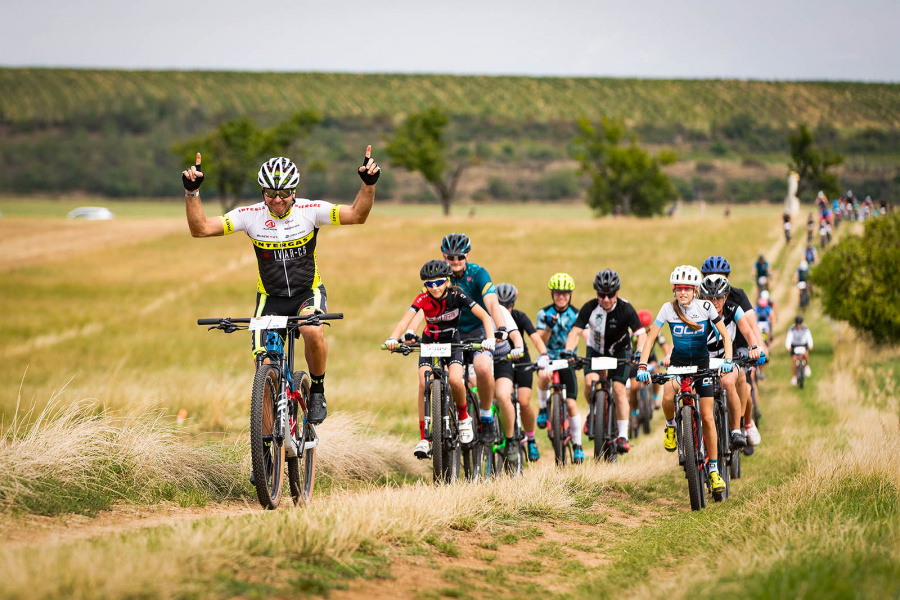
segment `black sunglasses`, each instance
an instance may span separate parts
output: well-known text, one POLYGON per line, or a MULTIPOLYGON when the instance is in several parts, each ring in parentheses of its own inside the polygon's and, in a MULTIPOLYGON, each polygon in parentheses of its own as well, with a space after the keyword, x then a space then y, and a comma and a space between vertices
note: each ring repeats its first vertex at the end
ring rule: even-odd
POLYGON ((276 190, 267 188, 263 188, 263 194, 268 198, 273 199, 277 197, 284 199, 286 199, 293 195, 296 189, 290 189, 276 190))
POLYGON ((599 292, 598 290, 597 294, 598 298, 608 299, 609 298, 615 297, 617 293, 617 291, 611 292, 599 292))
POLYGON ((458 255, 445 255, 445 258, 449 261, 459 261, 466 260, 467 256, 468 255, 462 254, 458 255))

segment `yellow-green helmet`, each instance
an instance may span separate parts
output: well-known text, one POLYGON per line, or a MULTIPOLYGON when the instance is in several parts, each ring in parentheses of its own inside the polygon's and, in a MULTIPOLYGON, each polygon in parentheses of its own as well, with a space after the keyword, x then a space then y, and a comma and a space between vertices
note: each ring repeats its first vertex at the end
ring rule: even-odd
POLYGON ((549 279, 548 288, 552 291, 574 291, 575 287, 575 283, 572 277, 566 273, 556 273, 549 279))

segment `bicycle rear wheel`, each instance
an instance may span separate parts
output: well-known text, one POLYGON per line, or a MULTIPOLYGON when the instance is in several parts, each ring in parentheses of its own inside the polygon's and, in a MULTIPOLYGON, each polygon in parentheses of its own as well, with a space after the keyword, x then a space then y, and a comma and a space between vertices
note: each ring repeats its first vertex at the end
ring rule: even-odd
POLYGON ((651 431, 651 423, 653 412, 653 402, 650 391, 649 384, 645 384, 642 388, 639 398, 639 409, 642 423, 643 433, 649 435, 651 431))
POLYGON ((551 395, 550 408, 550 435, 557 465, 566 465, 566 458, 563 437, 563 425, 562 410, 566 410, 561 404, 562 400, 561 395, 558 391, 554 391, 551 395))
POLYGON ((268 510, 277 508, 282 498, 284 478, 284 466, 285 456, 283 443, 276 440, 273 433, 278 398, 281 380, 278 369, 272 365, 263 364, 258 367, 251 392, 251 420, 250 424, 251 452, 254 485, 261 505, 268 510))
MULTIPOLYGON (((304 416, 299 411, 299 404, 291 401, 290 412, 298 430, 294 434, 300 449, 300 456, 287 457, 288 478, 291 495, 295 505, 308 501, 312 493, 314 482, 317 437, 314 426, 304 422, 304 416)), ((294 374, 295 387, 301 392, 304 402, 308 405, 310 382, 309 376, 303 371, 294 374)))
POLYGON ((697 435, 698 431, 695 414, 691 407, 684 406, 681 410, 682 435, 685 459, 684 467, 688 484, 689 495, 692 511, 700 510, 703 505, 702 492, 701 488, 702 484, 699 468, 699 449, 697 443, 697 435))

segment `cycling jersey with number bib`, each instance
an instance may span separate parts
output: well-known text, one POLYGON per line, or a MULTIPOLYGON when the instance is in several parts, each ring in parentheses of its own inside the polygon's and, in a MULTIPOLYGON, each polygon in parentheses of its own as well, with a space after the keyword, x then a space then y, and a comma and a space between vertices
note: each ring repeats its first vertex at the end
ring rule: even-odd
POLYGON ((319 227, 329 224, 340 225, 339 212, 340 206, 326 202, 297 199, 285 216, 277 217, 269 211, 265 202, 234 209, 221 217, 226 235, 243 230, 252 240, 258 264, 258 290, 262 295, 292 297, 318 288, 321 283, 316 261, 316 240, 319 227))

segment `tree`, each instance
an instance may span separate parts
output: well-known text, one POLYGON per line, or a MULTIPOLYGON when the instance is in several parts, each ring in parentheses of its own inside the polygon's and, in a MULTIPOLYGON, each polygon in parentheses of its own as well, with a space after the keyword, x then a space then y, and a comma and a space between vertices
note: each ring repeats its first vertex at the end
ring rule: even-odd
POLYGON ((587 204, 599 215, 607 214, 618 208, 625 214, 632 214, 642 217, 649 217, 663 212, 665 206, 677 197, 678 193, 669 177, 662 172, 661 167, 675 162, 676 156, 672 151, 664 150, 654 156, 639 147, 636 135, 628 131, 622 121, 603 117, 600 127, 595 127, 584 118, 577 122, 582 134, 575 139, 577 157, 581 163, 580 173, 589 175, 591 182, 586 200, 587 204))
POLYGON ((863 236, 846 236, 823 256, 820 264, 812 271, 812 282, 820 293, 824 312, 833 318, 846 321, 854 328, 869 335, 877 343, 900 343, 900 271, 897 267, 900 262, 900 211, 881 217, 871 219, 866 223, 863 236))
POLYGON ((201 152, 204 158, 202 169, 206 178, 218 191, 224 213, 237 206, 248 182, 255 183, 259 165, 265 160, 273 156, 286 155, 295 141, 309 134, 313 127, 323 119, 315 110, 305 110, 297 113, 288 120, 266 129, 258 127, 251 119, 244 117, 223 122, 212 133, 175 145, 174 152, 188 161, 184 164, 193 164, 197 151, 201 152))
POLYGON ((431 108, 422 112, 410 114, 388 142, 385 149, 393 164, 412 172, 419 172, 436 191, 440 199, 444 215, 449 215, 451 201, 455 195, 459 179, 468 162, 458 162, 451 164, 446 155, 446 144, 444 133, 449 120, 447 115, 440 108, 431 108))
POLYGON ((790 147, 791 159, 788 163, 788 168, 798 173, 799 179, 797 196, 801 198, 807 193, 813 194, 822 191, 830 198, 836 197, 840 192, 836 175, 828 170, 843 163, 843 156, 832 151, 826 147, 818 147, 814 142, 813 136, 806 124, 801 124, 796 131, 791 132, 786 139, 790 147))

